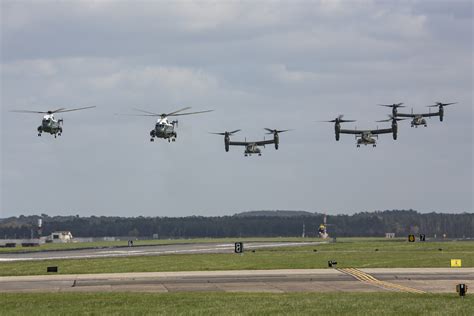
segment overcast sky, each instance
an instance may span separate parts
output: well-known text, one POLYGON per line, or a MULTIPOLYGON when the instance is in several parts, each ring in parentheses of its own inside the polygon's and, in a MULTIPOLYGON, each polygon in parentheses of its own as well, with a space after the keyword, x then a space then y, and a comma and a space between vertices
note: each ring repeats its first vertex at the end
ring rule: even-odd
POLYGON ((149 216, 225 215, 247 210, 278 209, 303 210, 333 214, 392 209, 414 209, 424 212, 472 212, 473 198, 473 1, 200 1, 15 1, 1 0, 1 218, 23 214, 149 216), (435 118, 428 120, 428 128, 411 128, 408 121, 400 122, 398 141, 385 134, 381 136, 377 147, 356 148, 354 136, 344 135, 336 143, 332 124, 318 121, 333 119, 338 113, 358 122, 346 124, 346 128, 374 128, 391 111, 375 104, 405 102, 405 112, 429 110, 425 106, 436 101, 459 103, 446 108, 444 123, 435 118), (179 117, 178 142, 149 141, 149 132, 154 126, 155 118, 118 116, 113 113, 132 113, 134 107, 156 112, 169 112, 188 105, 195 111, 213 109, 213 113, 179 117), (256 140, 264 137, 264 127, 295 130, 281 135, 280 149, 264 148, 262 157, 244 157, 242 147, 233 147, 226 154, 222 137, 207 133, 243 129, 232 140, 256 140), (64 134, 57 139, 47 133, 38 138, 36 130, 42 115, 8 112, 19 109, 41 110, 95 105, 95 109, 64 114, 64 134))

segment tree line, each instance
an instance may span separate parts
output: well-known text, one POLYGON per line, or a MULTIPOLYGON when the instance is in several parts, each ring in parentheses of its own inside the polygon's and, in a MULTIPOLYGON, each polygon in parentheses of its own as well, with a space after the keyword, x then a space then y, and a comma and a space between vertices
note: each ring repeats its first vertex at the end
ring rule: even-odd
MULTIPOLYGON (((89 217, 71 216, 49 216, 45 214, 30 216, 23 216, 0 219, 0 238, 28 238, 37 232, 38 219, 42 219, 42 235, 46 236, 55 231, 71 231, 74 237, 91 237, 124 236, 143 238, 150 238, 157 235, 159 239, 176 238, 229 237, 291 237, 302 236, 304 224, 306 237, 317 237, 319 225, 323 222, 324 214, 304 212, 278 211, 258 211, 237 214, 232 216, 222 216, 206 217, 200 216, 178 217, 119 217, 93 216, 89 217)), ((341 214, 327 216, 327 229, 330 236, 337 237, 383 237, 387 233, 394 233, 398 236, 405 236, 409 234, 424 234, 428 237, 441 237, 445 235, 450 238, 474 237, 474 214, 470 213, 449 214, 445 213, 422 213, 412 210, 386 210, 388 211, 365 212, 348 215, 341 214)))

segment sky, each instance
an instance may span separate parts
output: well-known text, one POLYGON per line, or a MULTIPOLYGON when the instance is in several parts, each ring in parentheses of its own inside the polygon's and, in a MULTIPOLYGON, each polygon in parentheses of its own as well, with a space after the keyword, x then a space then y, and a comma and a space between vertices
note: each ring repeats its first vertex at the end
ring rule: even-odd
POLYGON ((473 5, 472 1, 213 1, 23 1, 1 0, 1 217, 46 213, 50 215, 159 216, 217 216, 252 210, 302 210, 332 214, 393 209, 415 209, 421 212, 473 212, 473 5), (444 122, 434 118, 428 120, 428 128, 411 128, 408 121, 399 122, 399 138, 395 142, 389 134, 380 136, 377 147, 357 147, 353 135, 344 135, 336 143, 332 124, 323 122, 341 114, 358 122, 343 125, 347 128, 367 129, 387 126, 374 121, 384 119, 391 111, 376 104, 405 102, 405 112, 421 112, 436 101, 459 103, 446 108, 444 122), (133 107, 160 113, 188 106, 197 111, 213 109, 211 113, 179 117, 178 142, 149 141, 149 133, 155 123, 155 117, 116 116, 134 112, 133 107), (261 156, 244 157, 242 147, 233 147, 225 153, 223 137, 208 133, 242 129, 232 140, 261 140, 265 127, 294 130, 281 134, 279 151, 268 145, 261 156), (42 115, 9 112, 22 109, 43 111, 62 107, 72 107, 97 106, 93 109, 58 115, 64 118, 64 133, 56 139, 47 133, 38 138, 36 130, 42 115))

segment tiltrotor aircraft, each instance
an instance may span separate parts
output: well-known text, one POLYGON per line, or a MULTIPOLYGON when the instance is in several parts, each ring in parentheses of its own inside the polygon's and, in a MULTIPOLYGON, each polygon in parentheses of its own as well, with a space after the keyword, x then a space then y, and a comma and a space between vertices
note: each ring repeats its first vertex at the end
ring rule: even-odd
POLYGON ((404 103, 393 104, 389 105, 385 104, 380 104, 380 106, 391 107, 392 109, 392 116, 397 117, 412 118, 411 127, 415 127, 422 126, 427 127, 427 122, 425 118, 428 117, 439 116, 440 121, 443 122, 444 112, 444 106, 450 105, 456 103, 444 103, 438 102, 434 105, 431 105, 427 107, 439 107, 439 112, 430 113, 432 112, 426 113, 413 113, 413 109, 411 113, 398 113, 398 108, 405 107, 401 105, 404 103))
POLYGON ((57 120, 54 116, 55 113, 61 113, 82 110, 86 109, 95 108, 95 106, 87 106, 89 107, 84 107, 71 109, 61 108, 55 110, 43 111, 19 110, 13 110, 9 112, 28 113, 47 114, 43 116, 42 123, 37 129, 38 131, 38 136, 41 136, 43 132, 52 134, 56 139, 57 135, 61 136, 63 131, 62 125, 64 121, 62 118, 58 119, 57 120))
POLYGON ((331 122, 335 123, 335 137, 338 142, 340 138, 340 134, 351 134, 355 135, 356 143, 357 147, 360 147, 360 145, 371 145, 376 148, 376 142, 375 138, 378 138, 378 134, 387 134, 392 133, 394 141, 397 137, 398 126, 397 121, 402 120, 392 116, 387 120, 382 121, 392 121, 392 125, 391 128, 384 129, 366 130, 359 130, 355 129, 353 130, 345 129, 341 129, 341 123, 350 122, 355 122, 355 120, 344 120, 343 115, 339 115, 338 117, 332 120, 325 122, 331 122))
POLYGON ((290 130, 280 130, 265 128, 269 134, 273 134, 273 139, 270 140, 254 141, 235 142, 230 140, 230 136, 240 131, 240 129, 229 132, 211 133, 212 134, 220 135, 224 136, 225 151, 228 153, 230 146, 245 146, 244 156, 250 156, 253 154, 258 154, 258 156, 261 156, 261 150, 258 146, 264 146, 268 144, 274 144, 276 151, 279 147, 279 134, 290 130))
POLYGON ((178 113, 189 109, 192 107, 186 107, 181 109, 180 109, 173 112, 160 114, 139 109, 133 109, 147 114, 129 114, 132 116, 146 116, 159 117, 155 125, 154 129, 150 131, 150 141, 153 142, 155 137, 158 138, 166 139, 169 141, 167 142, 176 141, 177 133, 174 128, 178 126, 178 120, 168 121, 168 117, 190 115, 203 113, 212 112, 213 110, 200 111, 196 112, 178 113))

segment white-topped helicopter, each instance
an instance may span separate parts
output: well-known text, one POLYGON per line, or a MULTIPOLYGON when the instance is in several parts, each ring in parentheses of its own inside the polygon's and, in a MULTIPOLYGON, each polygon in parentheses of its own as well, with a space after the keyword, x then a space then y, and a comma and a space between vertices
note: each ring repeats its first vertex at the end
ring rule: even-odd
POLYGON ((174 116, 180 116, 197 114, 211 112, 214 110, 209 110, 194 112, 178 113, 189 109, 192 107, 186 107, 181 109, 180 109, 173 112, 160 114, 139 109, 133 109, 147 114, 127 114, 130 116, 148 116, 159 117, 155 125, 154 129, 150 131, 150 141, 153 142, 155 137, 158 138, 167 139, 169 143, 171 141, 175 142, 177 137, 177 133, 174 128, 178 126, 178 120, 169 121, 167 117, 174 116))
POLYGON ((55 113, 61 113, 82 110, 86 109, 95 108, 95 106, 87 106, 89 107, 84 107, 71 109, 61 108, 55 110, 43 111, 19 110, 13 110, 9 112, 26 113, 47 114, 43 116, 42 123, 37 129, 38 133, 38 136, 41 136, 43 132, 52 134, 56 138, 58 135, 61 136, 63 131, 62 124, 63 126, 63 118, 57 119, 54 116, 55 113))

